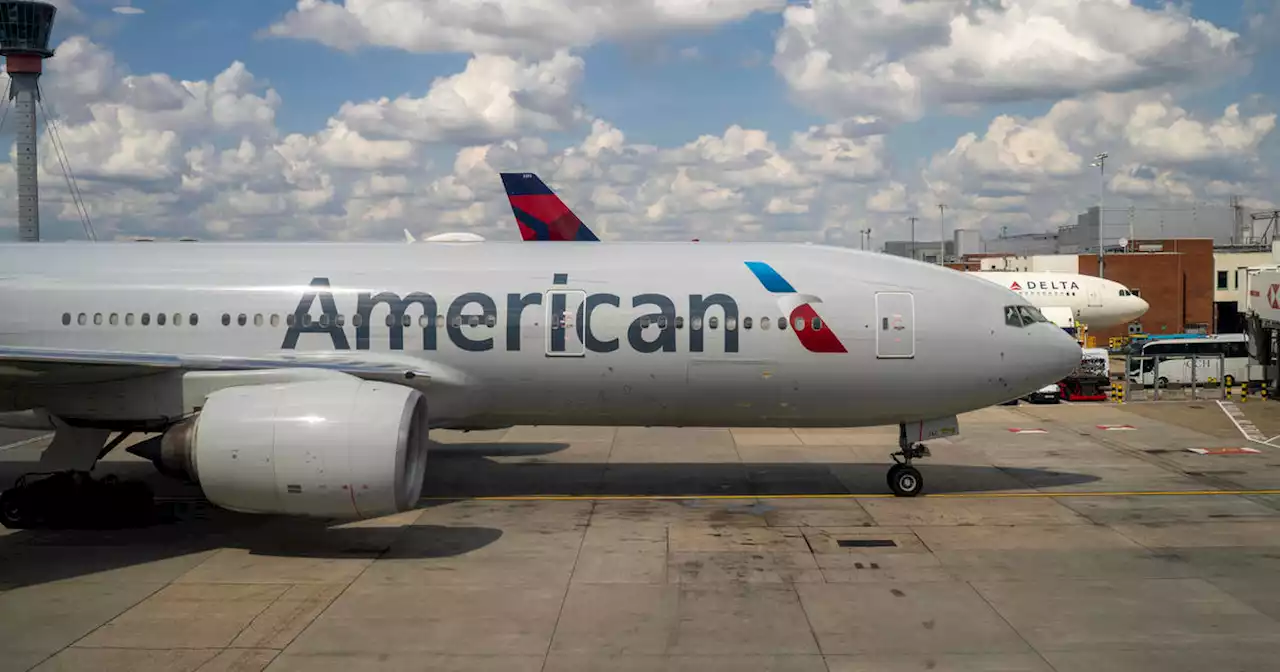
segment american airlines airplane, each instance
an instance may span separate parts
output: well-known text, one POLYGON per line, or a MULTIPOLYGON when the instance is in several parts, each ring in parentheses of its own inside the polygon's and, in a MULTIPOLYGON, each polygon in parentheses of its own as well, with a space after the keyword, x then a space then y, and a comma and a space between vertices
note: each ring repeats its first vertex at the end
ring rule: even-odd
POLYGON ((85 473, 130 433, 159 433, 128 449, 152 460, 162 473, 192 480, 218 506, 243 512, 355 519, 391 514, 414 507, 423 488, 429 428, 479 429, 524 424, 841 427, 898 424, 900 437, 888 483, 898 496, 918 495, 924 482, 911 461, 929 455, 922 441, 958 434, 957 414, 1021 397, 1068 374, 1080 361, 1080 347, 1025 300, 1000 286, 942 268, 889 256, 821 246, 778 244, 626 243, 593 246, 590 255, 573 243, 532 247, 523 243, 349 244, 104 242, 89 244, 0 244, 0 426, 56 430, 36 469, 58 476, 26 480, 0 495, 0 520, 11 528, 52 523, 58 505, 103 489, 85 473))
MULTIPOLYGON (((1057 319, 1057 312, 1070 309, 1069 316, 1064 315, 1060 322, 1078 321, 1091 328, 1101 328, 1121 325, 1137 319, 1147 312, 1149 305, 1125 286, 1110 280, 1078 274, 1058 273, 972 272, 974 276, 1002 285, 1023 296, 1052 319, 1057 319)), ((599 239, 590 230, 535 173, 500 173, 521 236, 526 241, 594 241, 599 239)))

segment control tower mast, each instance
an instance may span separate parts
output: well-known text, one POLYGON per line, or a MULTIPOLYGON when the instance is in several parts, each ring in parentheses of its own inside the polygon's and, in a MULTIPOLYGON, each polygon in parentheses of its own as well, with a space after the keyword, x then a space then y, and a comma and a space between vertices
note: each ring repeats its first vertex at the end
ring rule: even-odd
POLYGON ((24 242, 36 242, 40 241, 37 169, 37 107, 40 97, 38 82, 42 69, 43 60, 54 55, 49 46, 56 10, 53 5, 43 2, 15 0, 0 0, 0 54, 6 58, 6 69, 11 79, 9 94, 16 117, 16 171, 19 218, 19 239, 24 242))

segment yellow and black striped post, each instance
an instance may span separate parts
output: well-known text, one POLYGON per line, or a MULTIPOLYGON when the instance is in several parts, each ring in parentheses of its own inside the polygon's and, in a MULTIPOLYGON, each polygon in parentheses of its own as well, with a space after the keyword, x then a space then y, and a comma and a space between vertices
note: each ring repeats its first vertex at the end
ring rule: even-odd
POLYGON ((1240 399, 1241 403, 1247 402, 1247 394, 1248 386, 1247 382, 1240 384, 1240 399))
POLYGON ((1265 380, 1261 383, 1260 392, 1261 400, 1265 402, 1268 396, 1268 384, 1265 380))
POLYGON ((1117 403, 1124 403, 1125 391, 1125 382, 1120 382, 1116 385, 1117 403))

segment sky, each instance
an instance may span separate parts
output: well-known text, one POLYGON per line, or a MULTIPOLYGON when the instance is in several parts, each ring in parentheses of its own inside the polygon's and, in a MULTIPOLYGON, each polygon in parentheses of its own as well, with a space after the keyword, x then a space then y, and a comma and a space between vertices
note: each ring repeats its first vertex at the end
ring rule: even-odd
MULTIPOLYGON (((1234 194, 1250 209, 1275 209, 1280 159, 1275 139, 1280 73, 1264 65, 1277 56, 1267 38, 1280 28, 1278 0, 633 0, 268 0, 213 3, 184 0, 55 0, 54 56, 44 64, 40 151, 41 236, 49 241, 86 238, 76 192, 98 239, 191 236, 199 239, 384 240, 464 230, 492 239, 519 239, 497 172, 537 172, 603 240, 803 240, 849 246, 906 238, 914 215, 919 240, 937 239, 939 227, 978 229, 986 236, 1055 230, 1090 206, 1184 209, 1226 205, 1234 194), (1105 173, 1090 164, 1106 151, 1105 173)), ((0 239, 16 239, 13 116, 0 127, 11 161, 0 165, 0 239)))

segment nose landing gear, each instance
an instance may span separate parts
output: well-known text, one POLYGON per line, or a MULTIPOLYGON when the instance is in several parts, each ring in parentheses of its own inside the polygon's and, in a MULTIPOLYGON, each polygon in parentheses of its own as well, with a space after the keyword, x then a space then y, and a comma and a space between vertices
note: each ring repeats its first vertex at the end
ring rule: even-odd
POLYGON ((914 459, 928 457, 930 453, 928 448, 924 444, 904 445, 902 450, 891 455, 895 463, 889 470, 887 476, 888 486, 897 497, 915 497, 922 492, 924 483, 922 475, 910 462, 914 459))

